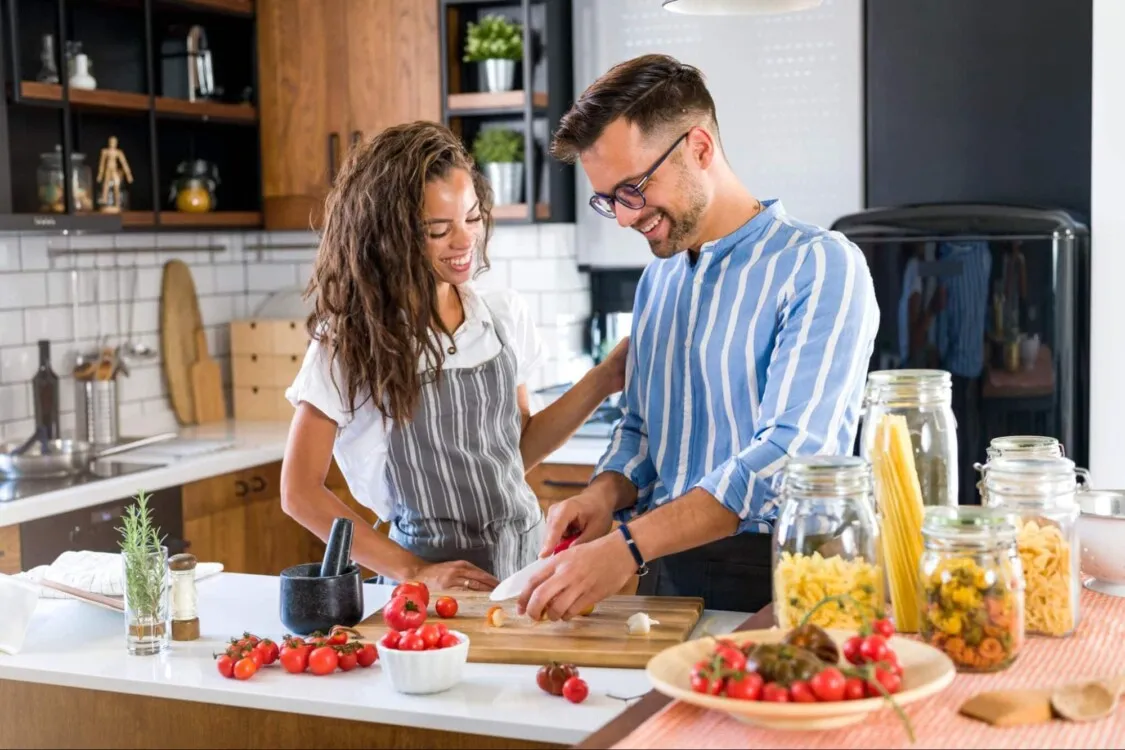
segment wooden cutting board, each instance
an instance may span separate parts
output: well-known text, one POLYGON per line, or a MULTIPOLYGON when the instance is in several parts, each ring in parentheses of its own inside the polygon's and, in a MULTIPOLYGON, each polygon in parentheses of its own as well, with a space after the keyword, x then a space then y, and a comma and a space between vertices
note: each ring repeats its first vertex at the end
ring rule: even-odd
POLYGON ((195 412, 190 370, 197 357, 195 332, 203 327, 193 279, 189 268, 182 261, 172 260, 165 264, 163 272, 160 317, 161 348, 163 368, 172 408, 180 425, 195 424, 195 412))
MULTIPOLYGON (((652 656, 687 639, 703 614, 703 600, 698 598, 626 596, 613 596, 601 602, 590 616, 576 618, 568 622, 532 622, 528 617, 516 615, 516 600, 498 603, 508 616, 503 627, 495 628, 485 624, 484 616, 495 603, 488 599, 487 592, 447 592, 459 602, 458 616, 448 620, 437 618, 433 605, 442 592, 432 592, 427 621, 444 622, 448 627, 465 633, 470 637, 469 662, 539 665, 552 660, 593 667, 643 668, 652 656), (635 612, 644 612, 659 622, 648 635, 628 635, 625 622, 635 612)), ((357 627, 366 639, 377 640, 387 629, 380 610, 357 627)))
POLYGON ((218 362, 209 356, 204 329, 199 328, 195 335, 197 359, 190 367, 195 420, 200 425, 225 420, 226 416, 226 407, 223 393, 221 372, 218 362))

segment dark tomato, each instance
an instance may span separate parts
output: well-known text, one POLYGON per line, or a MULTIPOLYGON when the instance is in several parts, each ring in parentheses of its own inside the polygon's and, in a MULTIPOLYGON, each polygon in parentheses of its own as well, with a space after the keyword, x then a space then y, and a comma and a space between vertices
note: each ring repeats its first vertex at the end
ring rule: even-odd
POLYGON ((251 658, 247 657, 238 661, 234 666, 234 677, 239 680, 246 680, 253 676, 258 670, 258 664, 251 658))
POLYGON ((846 679, 840 670, 834 667, 828 667, 816 674, 809 682, 809 686, 818 700, 824 702, 831 702, 844 700, 845 695, 846 679))
POLYGON ((460 641, 459 638, 451 633, 446 633, 442 635, 437 648, 447 648, 459 645, 460 641))
POLYGON ((358 665, 358 655, 356 651, 350 651, 338 654, 338 666, 340 670, 346 672, 355 669, 358 665))
POLYGON ((812 703, 817 702, 817 698, 810 686, 808 682, 800 681, 795 681, 789 686, 790 697, 793 702, 802 703, 812 703))
POLYGON ((562 695, 569 701, 576 704, 583 702, 588 695, 589 691, 587 683, 578 676, 574 676, 567 679, 562 688, 562 695))
POLYGON ((894 625, 888 618, 880 618, 874 622, 872 628, 875 634, 881 635, 884 639, 890 639, 896 632, 894 625))
POLYGON ((217 667, 220 674, 225 677, 229 678, 233 677, 235 661, 232 657, 226 654, 218 656, 217 663, 217 667))
POLYGON ((744 670, 746 666, 747 656, 738 647, 731 644, 724 643, 716 648, 716 653, 722 660, 726 668, 736 672, 744 670))
POLYGON ((400 641, 401 635, 398 631, 392 630, 388 630, 380 640, 379 643, 383 648, 392 649, 397 649, 400 641))
POLYGON ((858 700, 866 697, 864 682, 860 678, 850 677, 846 679, 844 694, 844 700, 858 700))
POLYGON ((280 660, 283 668, 290 673, 297 674, 305 672, 308 667, 309 654, 311 650, 310 646, 294 647, 287 646, 280 651, 280 660))
POLYGON ((752 671, 739 677, 732 677, 727 680, 725 691, 726 696, 733 699, 756 701, 760 697, 763 684, 762 676, 752 671))
POLYGON ((861 647, 864 641, 864 637, 856 635, 848 638, 844 643, 842 649, 842 654, 846 661, 854 665, 858 665, 863 663, 863 658, 861 654, 861 647))
POLYGON ((437 599, 435 603, 435 611, 439 617, 448 619, 456 616, 458 609, 458 604, 457 600, 449 596, 442 596, 437 599))
POLYGON ((860 655, 866 663, 879 662, 885 659, 888 651, 885 638, 877 634, 872 634, 863 639, 860 648, 860 655))
POLYGON ((417 634, 422 640, 427 650, 437 648, 441 638, 440 630, 433 625, 427 624, 417 629, 417 634))
POLYGON ((372 666, 378 660, 378 652, 374 644, 367 643, 356 653, 358 665, 365 668, 372 666))
POLYGON ((762 687, 761 694, 761 700, 765 702, 790 702, 790 697, 788 689, 774 681, 766 684, 762 687))
POLYGON ((404 636, 400 641, 398 648, 405 651, 422 651, 426 648, 425 643, 421 637, 415 633, 404 636))
POLYGON ((326 675, 335 671, 339 662, 339 657, 336 650, 329 646, 320 646, 313 650, 309 655, 309 671, 317 675, 326 675))

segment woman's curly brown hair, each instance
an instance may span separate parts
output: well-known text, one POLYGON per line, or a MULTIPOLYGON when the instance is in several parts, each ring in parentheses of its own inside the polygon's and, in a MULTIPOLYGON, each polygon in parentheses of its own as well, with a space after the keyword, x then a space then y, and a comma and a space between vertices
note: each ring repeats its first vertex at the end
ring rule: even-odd
POLYGON ((323 233, 306 297, 315 296, 315 306, 307 321, 308 334, 324 347, 332 364, 333 382, 338 371, 344 381, 343 400, 353 412, 376 393, 375 406, 396 425, 410 421, 426 378, 440 376, 445 354, 431 333, 436 330, 450 334, 438 315, 435 272, 426 248, 427 230, 424 224, 424 192, 427 182, 445 177, 454 169, 465 169, 472 175, 485 230, 476 254, 479 259, 478 273, 489 267, 486 250, 492 231, 492 194, 461 140, 447 128, 432 122, 420 121, 391 127, 353 149, 327 198, 323 233), (420 373, 418 363, 424 356, 428 366, 420 373))

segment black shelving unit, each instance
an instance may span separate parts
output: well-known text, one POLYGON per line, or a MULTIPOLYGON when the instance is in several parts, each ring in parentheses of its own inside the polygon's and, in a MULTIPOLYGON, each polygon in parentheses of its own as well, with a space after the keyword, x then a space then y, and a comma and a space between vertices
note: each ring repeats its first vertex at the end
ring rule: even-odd
POLYGON ((549 158, 549 139, 573 100, 573 45, 571 0, 441 0, 440 16, 442 121, 461 136, 469 147, 482 127, 501 124, 524 133, 524 204, 499 207, 494 212, 497 223, 571 222, 575 220, 575 168, 549 158), (516 70, 517 91, 495 93, 481 92, 476 88, 475 64, 462 61, 468 23, 489 14, 503 15, 519 23, 524 33, 524 55, 516 70))
POLYGON ((256 43, 253 0, 0 0, 0 66, 7 96, 0 98, 0 230, 51 229, 67 232, 104 232, 135 228, 150 231, 256 227, 261 225, 261 186, 258 138, 256 43), (37 174, 41 154, 61 149, 62 173, 69 176, 76 153, 84 153, 97 190, 98 157, 110 136, 116 136, 132 170, 128 210, 119 214, 75 210, 70 179, 63 180, 65 213, 43 213, 37 197, 37 174), (166 38, 182 38, 193 24, 204 28, 213 60, 214 82, 222 96, 191 102, 176 91, 164 91, 161 48, 166 38), (222 182, 216 192, 216 210, 206 213, 180 213, 169 203, 169 193, 179 161, 205 159, 217 166, 222 182), (66 41, 80 42, 91 63, 97 89, 84 91, 68 85, 66 41), (58 83, 39 82, 41 39, 52 34, 58 83))

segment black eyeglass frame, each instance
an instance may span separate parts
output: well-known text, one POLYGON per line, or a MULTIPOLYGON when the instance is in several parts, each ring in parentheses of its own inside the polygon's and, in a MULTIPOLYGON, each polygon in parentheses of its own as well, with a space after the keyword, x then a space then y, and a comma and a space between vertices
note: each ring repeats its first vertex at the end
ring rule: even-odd
POLYGON ((589 200, 589 205, 604 218, 615 218, 616 214, 615 204, 620 203, 633 211, 645 208, 646 201, 643 191, 651 177, 664 162, 673 152, 690 134, 690 130, 679 136, 676 140, 635 183, 620 182, 614 189, 613 194, 607 194, 595 192, 589 200))

